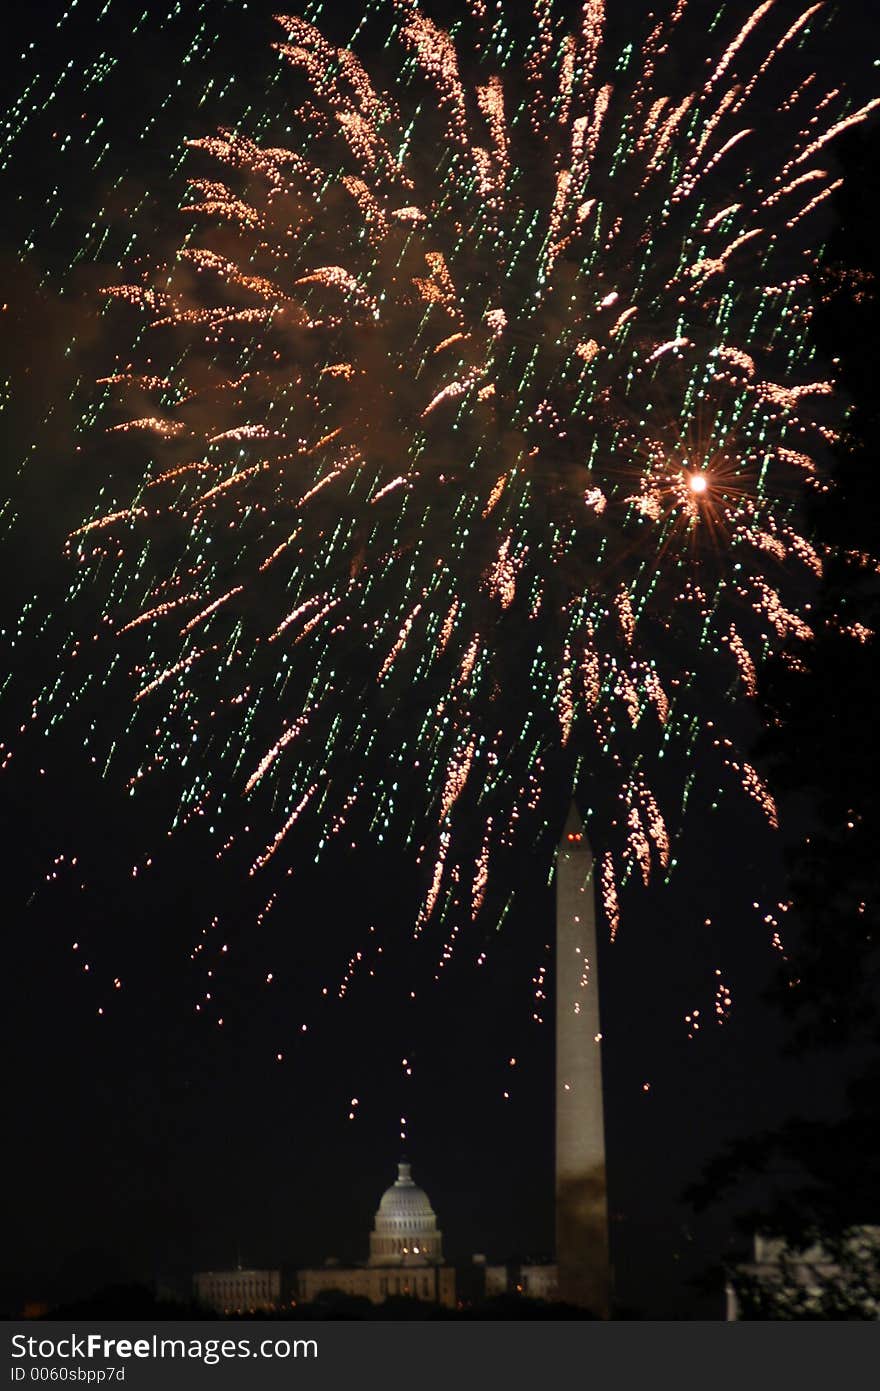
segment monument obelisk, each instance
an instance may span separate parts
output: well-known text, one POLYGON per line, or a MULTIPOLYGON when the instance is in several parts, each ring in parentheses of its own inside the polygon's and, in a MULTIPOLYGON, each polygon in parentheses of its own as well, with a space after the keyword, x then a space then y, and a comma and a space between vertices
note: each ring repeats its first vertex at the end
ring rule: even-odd
POLYGON ((557 852, 556 877, 556 1249, 560 1300, 586 1308, 602 1319, 610 1316, 610 1276, 595 897, 592 854, 580 816, 572 804, 557 852))

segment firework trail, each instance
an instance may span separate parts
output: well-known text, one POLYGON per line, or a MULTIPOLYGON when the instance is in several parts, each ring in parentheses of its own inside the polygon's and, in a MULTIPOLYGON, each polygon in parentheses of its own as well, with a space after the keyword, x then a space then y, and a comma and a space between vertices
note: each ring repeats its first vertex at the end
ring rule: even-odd
MULTIPOLYGON (((809 639, 809 582, 825 559, 797 529, 800 487, 822 488, 822 446, 834 437, 829 385, 811 364, 809 264, 802 226, 835 190, 829 143, 869 113, 822 89, 803 52, 823 4, 781 22, 775 1, 722 9, 697 86, 682 88, 680 56, 708 43, 684 0, 625 50, 611 50, 604 0, 588 0, 572 25, 550 0, 536 0, 527 21, 475 0, 448 31, 410 0, 376 1, 366 14, 383 32, 381 81, 307 19, 281 15, 277 48, 291 69, 291 123, 274 144, 230 129, 192 141, 182 243, 173 258, 108 290, 108 313, 132 323, 129 345, 99 387, 114 446, 147 461, 136 493, 95 511, 69 540, 79 571, 72 593, 99 586, 113 657, 132 672, 130 732, 144 757, 131 782, 159 772, 180 778, 179 824, 206 811, 227 847, 261 806, 278 829, 249 856, 252 876, 306 842, 319 851, 344 829, 410 845, 426 870, 417 934, 432 917, 452 925, 479 914, 496 864, 559 828, 572 793, 589 814, 607 912, 616 928, 620 882, 671 865, 671 845, 695 780, 709 796, 740 786, 775 826, 774 799, 736 745, 730 711, 753 696, 762 658, 809 639), (680 791, 661 808, 658 774, 672 766, 680 791), (780 98, 779 69, 798 75, 780 98)), ((39 701, 48 720, 70 694, 62 680, 39 701)))

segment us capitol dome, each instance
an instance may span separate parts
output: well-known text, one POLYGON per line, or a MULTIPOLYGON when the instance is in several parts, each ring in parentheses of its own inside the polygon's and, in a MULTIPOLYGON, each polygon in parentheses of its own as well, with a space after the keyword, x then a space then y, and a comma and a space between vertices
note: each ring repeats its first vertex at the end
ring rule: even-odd
POLYGON ((402 1160, 398 1165, 398 1176, 394 1184, 386 1190, 381 1199, 370 1238, 370 1266, 400 1265, 411 1266, 442 1263, 442 1235, 437 1226, 437 1219, 426 1193, 416 1185, 411 1175, 411 1164, 402 1160))
POLYGON ((365 1297, 377 1304, 392 1296, 406 1296, 451 1307, 455 1306, 455 1270, 443 1263, 442 1234, 428 1196, 413 1180, 409 1162, 400 1161, 396 1180, 381 1196, 369 1241, 369 1256, 367 1264, 347 1267, 328 1260, 323 1267, 298 1271, 299 1297, 309 1303, 320 1294, 331 1291, 365 1297))

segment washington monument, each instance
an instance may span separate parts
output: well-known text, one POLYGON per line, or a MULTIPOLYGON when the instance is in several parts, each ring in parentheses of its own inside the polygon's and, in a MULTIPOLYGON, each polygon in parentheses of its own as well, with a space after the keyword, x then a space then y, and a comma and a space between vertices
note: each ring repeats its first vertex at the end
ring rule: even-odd
POLYGON ((610 1278, 596 920, 592 854, 580 816, 572 804, 557 854, 556 911, 556 1247, 560 1300, 584 1307, 603 1319, 610 1315, 610 1278))

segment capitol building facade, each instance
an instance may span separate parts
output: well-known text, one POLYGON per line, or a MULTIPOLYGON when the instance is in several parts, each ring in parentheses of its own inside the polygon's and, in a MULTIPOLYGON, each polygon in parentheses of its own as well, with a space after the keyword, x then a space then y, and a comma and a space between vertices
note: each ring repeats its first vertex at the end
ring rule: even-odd
POLYGON ((309 1303, 322 1293, 333 1291, 367 1298, 376 1305, 393 1296, 405 1296, 453 1308, 456 1302, 455 1270, 443 1262, 442 1235, 437 1225, 437 1219, 426 1194, 413 1180, 409 1163, 398 1164, 398 1177, 382 1196, 370 1238, 368 1263, 347 1268, 330 1262, 319 1268, 298 1271, 298 1294, 303 1302, 309 1303))

